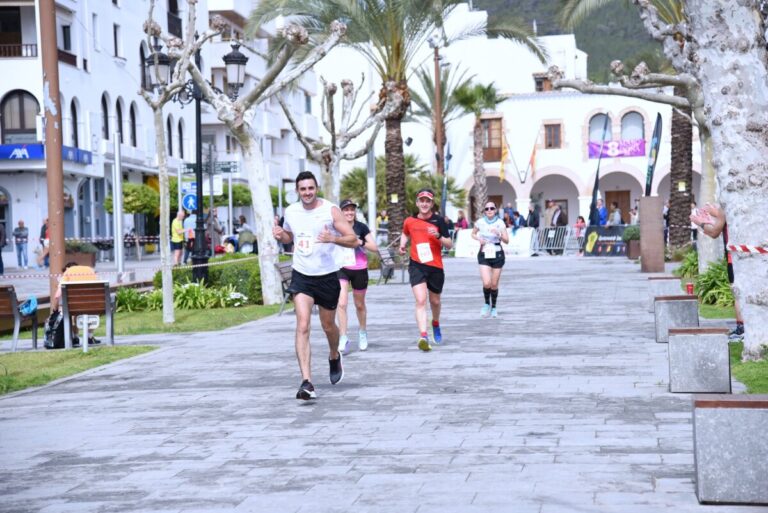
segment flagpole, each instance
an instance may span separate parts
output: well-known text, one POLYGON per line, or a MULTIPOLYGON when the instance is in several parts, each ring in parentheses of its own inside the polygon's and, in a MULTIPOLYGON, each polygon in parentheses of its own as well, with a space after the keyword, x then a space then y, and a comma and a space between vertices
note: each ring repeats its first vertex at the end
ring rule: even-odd
POLYGON ((608 125, 609 118, 608 113, 604 113, 605 116, 600 148, 597 165, 596 175, 592 195, 592 199, 590 207, 589 222, 590 225, 599 225, 599 213, 596 206, 597 200, 597 195, 599 187, 599 173, 602 156, 608 125))

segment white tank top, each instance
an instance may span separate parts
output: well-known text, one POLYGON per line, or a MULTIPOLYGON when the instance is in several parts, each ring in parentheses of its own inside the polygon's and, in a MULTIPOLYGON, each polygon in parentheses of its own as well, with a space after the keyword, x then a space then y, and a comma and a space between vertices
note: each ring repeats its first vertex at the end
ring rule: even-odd
POLYGON ((495 228, 499 233, 506 231, 506 225, 503 220, 497 217, 491 222, 484 216, 476 221, 475 226, 478 230, 477 236, 493 244, 499 244, 501 240, 500 236, 492 233, 491 230, 495 228))
POLYGON ((285 210, 284 219, 284 229, 292 232, 294 245, 293 268, 300 273, 310 276, 319 276, 336 272, 340 267, 337 261, 337 245, 333 243, 321 243, 316 241, 319 235, 326 227, 335 236, 341 235, 334 229, 331 209, 337 205, 323 199, 318 199, 318 206, 310 210, 306 209, 301 202, 292 204, 285 210))

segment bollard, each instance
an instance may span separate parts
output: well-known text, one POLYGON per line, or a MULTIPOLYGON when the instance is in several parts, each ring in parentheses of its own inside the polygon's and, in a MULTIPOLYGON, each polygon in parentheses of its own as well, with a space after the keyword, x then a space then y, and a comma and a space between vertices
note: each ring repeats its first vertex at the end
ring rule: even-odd
POLYGON ((698 301, 695 296, 683 295, 675 296, 660 296, 655 298, 655 321, 656 341, 660 343, 667 343, 669 339, 669 328, 690 328, 699 326, 698 307, 698 301))

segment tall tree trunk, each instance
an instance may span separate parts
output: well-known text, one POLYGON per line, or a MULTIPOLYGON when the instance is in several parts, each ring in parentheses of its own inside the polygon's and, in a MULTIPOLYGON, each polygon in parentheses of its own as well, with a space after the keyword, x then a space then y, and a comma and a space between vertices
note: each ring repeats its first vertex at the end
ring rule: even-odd
MULTIPOLYGON (((707 111, 707 127, 711 133, 713 162, 720 188, 720 202, 724 207, 728 223, 730 243, 757 246, 768 246, 768 229, 765 222, 766 198, 768 194, 768 58, 763 21, 759 13, 758 2, 721 2, 717 0, 699 0, 685 2, 693 42, 696 46, 697 78, 701 84, 707 111)), ((768 260, 767 256, 734 252, 735 285, 734 293, 741 308, 745 324, 744 359, 758 358, 763 347, 768 345, 768 260)))
POLYGON ((263 304, 268 305, 279 304, 282 300, 282 292, 280 276, 276 266, 278 254, 278 244, 271 231, 274 225, 274 214, 269 184, 269 180, 258 140, 249 124, 244 123, 231 132, 236 136, 241 147, 243 159, 243 165, 246 171, 252 200, 252 212, 254 216, 253 226, 258 243, 259 259, 263 304))
POLYGON ((340 201, 340 168, 339 161, 336 157, 332 157, 330 162, 322 161, 320 163, 323 180, 323 194, 326 199, 333 203, 338 205, 340 201))
MULTIPOLYGON (((162 108, 154 108, 153 116, 158 164, 160 195, 160 247, 163 306, 162 307, 163 322, 167 324, 175 323, 175 317, 173 295, 173 284, 170 249, 170 200, 169 185, 163 117, 162 108)), ((140 254, 140 250, 137 246, 137 254, 140 254)))
MULTIPOLYGON (((693 200, 692 181, 692 125, 689 119, 677 110, 673 108, 671 123, 671 157, 669 221, 669 244, 673 249, 682 247, 691 243, 690 216, 691 210, 690 205, 693 200), (684 183, 684 190, 680 190, 680 183, 684 183)), ((673 91, 675 96, 686 97, 685 92, 682 87, 676 86, 673 91)), ((685 114, 691 115, 690 109, 685 114)))
POLYGON ((401 130, 401 118, 394 116, 386 120, 385 149, 386 171, 386 201, 389 220, 388 230, 390 243, 394 242, 401 232, 404 221, 407 215, 404 154, 401 130))
MULTIPOLYGON (((474 201, 475 217, 480 218, 483 214, 484 205, 487 201, 487 183, 484 165, 483 150, 483 131, 481 122, 479 117, 476 117, 473 132, 473 157, 474 167, 473 171, 474 191, 473 197, 474 201)), ((473 222, 477 219, 472 219, 473 222)))

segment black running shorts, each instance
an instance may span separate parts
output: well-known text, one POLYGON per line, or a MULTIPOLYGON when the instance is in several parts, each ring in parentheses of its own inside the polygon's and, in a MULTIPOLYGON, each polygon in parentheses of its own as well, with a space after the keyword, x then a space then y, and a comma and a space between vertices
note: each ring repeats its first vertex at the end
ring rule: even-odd
POLYGON ((368 286, 369 276, 367 269, 359 269, 355 270, 342 268, 338 272, 338 279, 341 280, 348 281, 351 285, 353 290, 359 291, 366 290, 368 286))
POLYGON ((443 269, 419 263, 411 260, 409 264, 409 275, 410 283, 412 287, 426 282, 429 291, 437 294, 441 294, 443 288, 445 276, 443 269))
POLYGON ((492 259, 486 259, 482 250, 478 252, 477 259, 479 265, 488 266, 494 269, 502 269, 505 263, 505 254, 503 250, 496 251, 496 257, 492 259))
POLYGON ((729 284, 733 285, 735 277, 734 276, 734 272, 732 263, 729 260, 727 263, 727 272, 729 283, 729 284))
POLYGON ((313 298, 315 304, 325 309, 334 310, 337 308, 340 291, 340 286, 337 274, 336 272, 324 275, 316 276, 307 276, 293 269, 292 274, 291 283, 288 291, 294 294, 304 294, 313 298))

